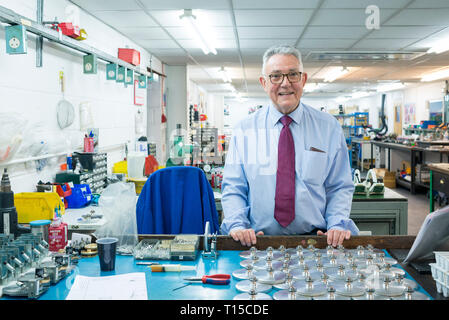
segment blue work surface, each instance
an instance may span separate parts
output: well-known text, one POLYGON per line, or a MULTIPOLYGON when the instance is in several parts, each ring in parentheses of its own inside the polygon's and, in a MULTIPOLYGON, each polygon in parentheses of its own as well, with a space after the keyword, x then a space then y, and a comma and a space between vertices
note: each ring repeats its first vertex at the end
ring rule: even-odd
MULTIPOLYGON (((127 273, 144 272, 146 276, 146 282, 148 293, 148 299, 153 300, 231 300, 240 292, 236 290, 235 285, 239 281, 231 276, 231 283, 228 285, 215 285, 196 283, 187 286, 174 291, 172 290, 185 284, 184 277, 218 274, 226 273, 230 274, 234 271, 242 268, 239 264, 241 260, 239 256, 240 251, 226 251, 219 251, 219 255, 217 260, 203 259, 200 253, 196 261, 156 261, 162 264, 179 264, 191 266, 196 266, 196 270, 191 271, 173 272, 152 272, 150 267, 145 265, 136 265, 136 262, 143 260, 136 260, 131 256, 117 256, 115 271, 105 272, 100 271, 99 260, 98 256, 90 258, 82 258, 71 274, 55 285, 52 285, 49 290, 40 297, 39 300, 63 300, 67 297, 76 275, 90 276, 92 277, 118 275, 127 273)), ((417 290, 431 297, 420 285, 417 290)), ((277 290, 273 288, 268 294, 272 296, 277 290)), ((406 273, 406 278, 413 279, 410 275, 406 273)), ((3 299, 11 299, 4 295, 3 299)), ((386 256, 391 257, 386 251, 386 256)))

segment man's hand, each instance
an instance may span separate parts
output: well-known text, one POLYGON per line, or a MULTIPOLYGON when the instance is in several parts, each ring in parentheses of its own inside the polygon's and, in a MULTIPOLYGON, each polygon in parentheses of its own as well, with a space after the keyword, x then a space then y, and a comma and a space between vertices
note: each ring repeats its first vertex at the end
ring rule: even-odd
POLYGON ((346 240, 350 239, 351 233, 349 230, 340 230, 333 229, 329 230, 325 233, 319 230, 317 233, 318 236, 327 235, 327 241, 328 245, 332 245, 334 247, 338 246, 336 245, 341 245, 346 238, 346 240))
POLYGON ((231 229, 230 236, 236 241, 240 241, 243 246, 251 246, 256 244, 256 236, 265 234, 261 231, 257 232, 257 233, 252 229, 242 229, 233 231, 231 229))

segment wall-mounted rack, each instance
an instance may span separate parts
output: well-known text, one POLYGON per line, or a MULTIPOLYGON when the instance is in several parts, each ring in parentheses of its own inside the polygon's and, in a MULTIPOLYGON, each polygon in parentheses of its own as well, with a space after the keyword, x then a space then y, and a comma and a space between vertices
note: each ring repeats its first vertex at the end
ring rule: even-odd
MULTIPOLYGON (((20 15, 13 11, 2 6, 0 6, 0 22, 6 23, 12 25, 21 25, 25 27, 27 32, 30 32, 38 36, 38 38, 42 37, 54 42, 88 55, 95 55, 99 59, 109 63, 114 63, 127 69, 135 72, 141 75, 145 75, 151 77, 150 73, 109 54, 99 50, 93 47, 80 42, 67 36, 61 34, 57 31, 50 28, 42 24, 20 15)), ((36 60, 40 60, 40 64, 42 64, 41 56, 36 60)), ((39 50, 37 50, 37 54, 40 55, 39 50)))

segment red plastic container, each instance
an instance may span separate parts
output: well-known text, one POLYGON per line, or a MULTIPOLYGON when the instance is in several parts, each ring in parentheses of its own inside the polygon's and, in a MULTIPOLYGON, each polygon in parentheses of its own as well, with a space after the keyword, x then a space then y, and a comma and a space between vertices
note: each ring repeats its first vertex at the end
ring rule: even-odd
POLYGON ((119 48, 118 51, 118 58, 131 64, 136 66, 139 65, 140 65, 140 52, 134 49, 123 48, 119 48))
POLYGON ((57 226, 51 224, 49 228, 48 242, 49 244, 49 250, 53 252, 56 252, 60 250, 65 248, 68 242, 68 227, 67 223, 62 222, 57 226))
POLYGON ((69 23, 59 23, 58 26, 61 30, 64 35, 74 38, 80 37, 80 30, 79 26, 74 26, 72 23, 68 22, 69 23))

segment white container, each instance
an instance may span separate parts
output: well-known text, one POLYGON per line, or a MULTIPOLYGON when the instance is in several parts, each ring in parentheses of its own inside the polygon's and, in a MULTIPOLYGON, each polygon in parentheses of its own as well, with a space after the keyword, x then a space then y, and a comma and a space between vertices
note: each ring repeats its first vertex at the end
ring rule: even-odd
POLYGON ((436 265, 444 270, 449 271, 449 252, 447 251, 434 251, 436 261, 436 265))
POLYGON ((127 162, 128 177, 131 178, 143 178, 144 176, 145 154, 136 152, 134 153, 128 153, 127 162))
POLYGON ((435 280, 438 293, 442 293, 445 297, 449 297, 449 271, 446 271, 441 268, 437 266, 437 264, 432 263, 428 265, 430 265, 433 279, 435 280))

